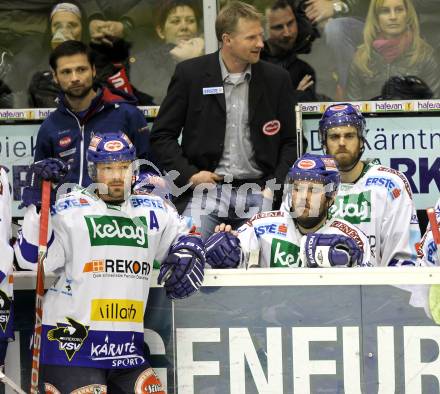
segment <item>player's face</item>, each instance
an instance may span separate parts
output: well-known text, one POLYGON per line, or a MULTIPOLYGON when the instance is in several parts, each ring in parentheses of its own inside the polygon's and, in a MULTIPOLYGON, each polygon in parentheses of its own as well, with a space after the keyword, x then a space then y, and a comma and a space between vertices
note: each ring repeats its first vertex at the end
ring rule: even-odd
POLYGON ((65 40, 81 40, 82 30, 81 22, 80 18, 76 15, 70 12, 61 11, 55 13, 51 21, 51 30, 52 36, 58 31, 60 31, 65 40))
POLYGON ((59 84, 60 88, 68 97, 75 98, 84 98, 91 90, 93 86, 93 80, 96 74, 94 66, 91 65, 86 54, 76 54, 74 55, 58 57, 56 70, 54 72, 54 79, 59 84))
POLYGON ((328 130, 327 134, 326 145, 328 154, 333 155, 341 171, 351 168, 357 159, 363 143, 358 136, 357 129, 353 126, 338 126, 328 130))
POLYGON ((295 15, 290 6, 283 8, 279 8, 275 10, 267 10, 267 20, 269 36, 268 41, 273 45, 287 51, 293 48, 298 34, 298 27, 295 15))
POLYGON ((231 33, 224 33, 223 45, 228 48, 229 52, 238 64, 252 64, 257 63, 260 59, 260 52, 264 46, 263 41, 263 29, 259 20, 251 20, 243 18, 239 18, 235 31, 231 33))
POLYGON ((321 218, 326 214, 325 212, 327 208, 326 204, 325 187, 323 184, 315 181, 297 180, 293 182, 292 189, 292 210, 296 216, 296 220, 301 224, 313 223, 316 222, 316 218, 321 218))
POLYGON ((407 26, 407 10, 403 1, 404 0, 385 0, 382 5, 378 10, 378 18, 379 26, 383 35, 387 38, 392 38, 400 35, 406 30, 407 26))
POLYGON ((156 31, 160 38, 163 39, 166 43, 170 43, 176 45, 182 41, 186 41, 196 36, 198 31, 197 19, 192 8, 186 5, 178 6, 170 11, 164 24, 163 28, 157 27, 156 31))
POLYGON ((132 164, 129 160, 124 162, 97 163, 97 169, 96 180, 98 184, 104 184, 108 190, 106 194, 100 190, 99 193, 101 198, 106 201, 122 201, 125 199, 124 192, 128 193, 131 187, 132 173, 132 164))

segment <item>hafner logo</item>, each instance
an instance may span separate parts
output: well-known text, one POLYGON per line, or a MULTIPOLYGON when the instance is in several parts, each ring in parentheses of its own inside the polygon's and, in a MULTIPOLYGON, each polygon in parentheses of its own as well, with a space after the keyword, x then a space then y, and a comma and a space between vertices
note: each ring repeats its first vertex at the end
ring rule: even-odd
POLYGON ((88 228, 91 246, 115 245, 141 247, 145 248, 148 247, 147 228, 147 222, 145 217, 136 217, 132 219, 130 218, 115 216, 98 216, 90 215, 84 217, 88 228))
POLYGON ((357 194, 349 194, 342 196, 337 196, 333 205, 329 209, 329 216, 332 218, 341 218, 353 224, 359 224, 363 222, 371 222, 371 190, 357 194))
POLYGON ((292 243, 283 240, 277 239, 272 239, 271 250, 270 267, 301 267, 301 262, 299 258, 300 247, 292 243))

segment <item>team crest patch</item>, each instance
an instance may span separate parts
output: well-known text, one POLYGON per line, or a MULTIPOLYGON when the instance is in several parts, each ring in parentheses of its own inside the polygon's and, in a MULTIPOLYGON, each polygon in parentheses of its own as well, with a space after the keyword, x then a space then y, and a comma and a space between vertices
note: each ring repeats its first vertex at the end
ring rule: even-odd
POLYGON ((47 338, 51 341, 55 341, 55 340, 59 342, 59 350, 64 351, 69 361, 71 361, 76 352, 79 351, 88 335, 89 326, 85 326, 71 318, 65 317, 69 324, 63 323, 57 323, 57 328, 49 330, 47 334, 47 338))
POLYGON ((104 145, 104 150, 110 152, 116 152, 122 150, 124 146, 122 142, 117 140, 113 140, 106 142, 104 145))
POLYGON ((262 128, 263 133, 266 135, 271 136, 276 134, 279 132, 281 125, 280 121, 279 121, 275 119, 265 123, 262 128))
POLYGON ((152 368, 149 368, 141 373, 137 379, 135 384, 135 388, 134 393, 152 394, 166 394, 164 390, 160 381, 152 368))
POLYGON ((299 169, 308 170, 312 169, 316 167, 316 163, 312 160, 306 159, 302 159, 304 160, 300 160, 297 165, 299 169))
POLYGON ((10 313, 11 302, 10 298, 6 295, 6 293, 1 290, 0 291, 0 326, 3 332, 7 331, 6 330, 7 325, 9 321, 10 313))

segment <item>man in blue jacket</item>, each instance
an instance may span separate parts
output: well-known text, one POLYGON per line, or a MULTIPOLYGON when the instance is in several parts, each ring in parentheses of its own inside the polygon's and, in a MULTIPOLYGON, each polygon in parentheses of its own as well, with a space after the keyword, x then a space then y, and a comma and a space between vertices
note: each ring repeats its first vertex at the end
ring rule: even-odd
POLYGON ((98 87, 94 88, 93 82, 96 72, 90 52, 87 46, 81 42, 70 40, 59 45, 52 53, 49 60, 55 82, 59 85, 62 92, 58 100, 58 108, 42 124, 38 132, 34 160, 38 161, 49 157, 63 159, 69 166, 69 172, 63 182, 76 183, 83 186, 87 186, 92 182, 88 174, 85 153, 92 137, 96 132, 105 133, 121 131, 127 135, 136 147, 138 158, 148 159, 150 150, 147 123, 142 113, 136 106, 136 98, 122 91, 98 87))

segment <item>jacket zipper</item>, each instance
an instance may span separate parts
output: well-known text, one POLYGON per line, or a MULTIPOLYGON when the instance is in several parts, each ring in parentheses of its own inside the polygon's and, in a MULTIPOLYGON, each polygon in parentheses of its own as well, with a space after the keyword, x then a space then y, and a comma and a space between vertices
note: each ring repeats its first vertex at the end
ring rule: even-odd
POLYGON ((75 119, 79 127, 80 132, 81 136, 80 151, 80 170, 78 183, 81 187, 82 186, 83 174, 84 152, 84 125, 82 125, 77 117, 67 108, 66 107, 67 112, 75 119))

